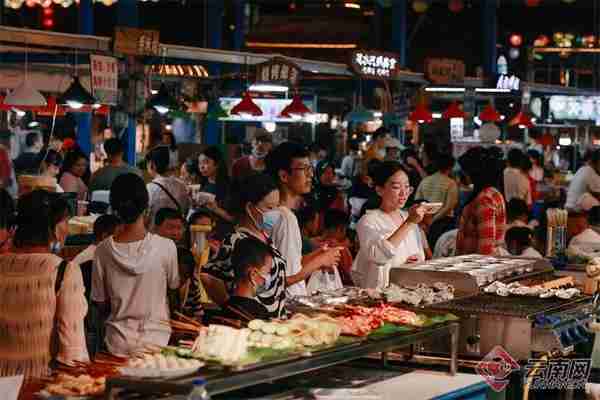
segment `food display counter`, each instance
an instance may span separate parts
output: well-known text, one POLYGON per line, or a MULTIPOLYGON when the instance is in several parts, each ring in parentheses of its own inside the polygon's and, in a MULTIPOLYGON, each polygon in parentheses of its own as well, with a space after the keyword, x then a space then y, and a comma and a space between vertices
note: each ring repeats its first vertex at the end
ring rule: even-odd
MULTIPOLYGON (((207 388, 211 396, 225 393, 248 387, 334 366, 374 354, 381 353, 408 346, 427 339, 447 339, 451 348, 449 367, 450 374, 457 374, 457 355, 459 332, 459 325, 455 322, 445 322, 433 326, 413 329, 411 331, 374 337, 354 338, 324 349, 316 350, 243 367, 217 368, 205 367, 195 375, 172 379, 160 378, 138 378, 122 376, 112 377, 107 380, 105 398, 112 400, 126 400, 133 394, 149 396, 154 395, 178 394, 182 395, 190 392, 194 378, 200 375, 207 379, 207 388)), ((387 357, 382 357, 384 363, 387 357)))

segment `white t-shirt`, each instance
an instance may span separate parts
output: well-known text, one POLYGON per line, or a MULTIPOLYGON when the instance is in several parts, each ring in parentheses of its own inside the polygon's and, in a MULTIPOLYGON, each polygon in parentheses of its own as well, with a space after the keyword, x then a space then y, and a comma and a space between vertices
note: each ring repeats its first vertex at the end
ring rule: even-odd
POLYGON ((578 210, 578 201, 584 194, 589 192, 600 193, 600 177, 592 167, 585 165, 579 169, 571 181, 568 188, 565 206, 568 209, 578 210))
MULTIPOLYGON (((352 277, 355 284, 363 288, 381 288, 388 285, 390 268, 402 266, 410 256, 417 256, 418 261, 424 261, 425 257, 420 229, 418 225, 413 225, 404 239, 399 245, 394 247, 387 239, 401 226, 388 214, 379 209, 367 211, 357 224, 357 231, 360 244, 360 249, 352 268, 352 277)), ((407 211, 398 211, 404 221, 408 216, 407 211)))
MULTIPOLYGON (((271 237, 274 245, 280 252, 283 257, 287 261, 286 268, 286 274, 288 277, 298 274, 302 268, 302 238, 301 233, 297 219, 293 212, 284 205, 276 209, 279 213, 279 217, 273 227, 271 237)), ((308 295, 305 281, 304 280, 286 288, 286 294, 288 297, 295 296, 304 296, 308 295)))
POLYGON ((456 241, 458 229, 453 229, 442 234, 438 239, 435 245, 434 250, 433 258, 454 257, 456 250, 456 241))
POLYGON ((143 240, 129 243, 116 243, 111 236, 102 242, 96 250, 92 275, 92 290, 91 297, 93 301, 109 304, 111 311, 106 323, 106 344, 111 353, 119 355, 127 355, 142 349, 148 344, 163 346, 167 345, 170 337, 171 329, 162 322, 170 319, 167 289, 177 289, 179 285, 177 250, 173 241, 148 232, 143 240))
POLYGON ((532 247, 528 247, 521 253, 520 257, 535 258, 542 259, 543 257, 537 250, 532 247))
POLYGON ((595 257, 598 256, 598 250, 600 250, 600 234, 594 230, 589 228, 572 238, 569 244, 568 248, 568 252, 572 254, 595 257))
POLYGON ((532 200, 529 181, 526 175, 521 171, 515 168, 507 167, 504 171, 504 193, 506 202, 509 202, 513 198, 523 199, 529 206, 532 202, 532 200))

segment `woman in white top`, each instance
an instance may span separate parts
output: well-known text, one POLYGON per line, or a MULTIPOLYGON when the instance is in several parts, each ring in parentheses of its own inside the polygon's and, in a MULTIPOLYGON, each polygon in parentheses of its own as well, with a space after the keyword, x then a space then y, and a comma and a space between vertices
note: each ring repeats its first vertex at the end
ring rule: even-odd
POLYGON ((171 328, 163 323, 170 318, 167 291, 177 289, 179 285, 177 250, 173 241, 148 232, 144 223, 144 214, 148 208, 149 196, 142 178, 132 172, 117 177, 111 187, 110 202, 113 210, 123 223, 123 227, 114 235, 100 243, 96 249, 92 274, 92 300, 98 304, 101 311, 110 313, 106 322, 106 336, 105 340, 108 350, 113 354, 126 356, 142 350, 148 345, 164 346, 168 344, 171 328))
POLYGON ((365 288, 387 287, 389 278, 389 269, 403 264, 421 261, 425 260, 424 249, 418 223, 423 219, 424 209, 421 205, 415 205, 407 211, 402 210, 413 190, 409 183, 408 177, 400 163, 393 161, 387 161, 381 163, 371 175, 377 192, 381 199, 379 208, 369 211, 358 221, 357 230, 360 243, 360 249, 354 263, 352 273, 354 282, 359 286, 365 288))

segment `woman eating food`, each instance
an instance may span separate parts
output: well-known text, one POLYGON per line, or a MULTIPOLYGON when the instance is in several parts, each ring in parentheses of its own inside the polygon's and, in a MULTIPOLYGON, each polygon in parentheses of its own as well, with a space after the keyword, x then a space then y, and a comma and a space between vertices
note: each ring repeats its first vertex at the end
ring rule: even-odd
POLYGON ((360 245, 360 249, 353 266, 352 275, 354 283, 363 288, 374 288, 387 286, 388 277, 386 267, 393 267, 403 264, 425 260, 421 233, 418 225, 423 218, 425 210, 424 206, 419 204, 414 205, 407 211, 402 210, 413 190, 409 183, 409 179, 401 164, 395 161, 384 161, 373 170, 371 175, 377 193, 381 200, 379 208, 369 211, 358 221, 357 230, 360 245))

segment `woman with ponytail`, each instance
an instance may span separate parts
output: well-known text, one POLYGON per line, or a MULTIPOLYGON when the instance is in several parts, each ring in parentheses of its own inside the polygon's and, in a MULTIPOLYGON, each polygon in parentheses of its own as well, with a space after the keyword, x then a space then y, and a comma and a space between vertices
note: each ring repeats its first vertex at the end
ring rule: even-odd
POLYGON ((167 289, 177 289, 179 285, 177 250, 173 241, 148 232, 144 223, 144 218, 148 208, 149 197, 143 180, 135 174, 129 173, 117 177, 112 184, 110 194, 110 205, 123 224, 123 228, 116 234, 103 241, 98 247, 95 254, 92 282, 92 300, 99 304, 100 309, 111 309, 106 324, 106 345, 110 353, 118 355, 129 355, 144 349, 147 344, 162 346, 167 345, 170 335, 170 328, 161 322, 169 319, 169 309, 167 297, 167 289))

